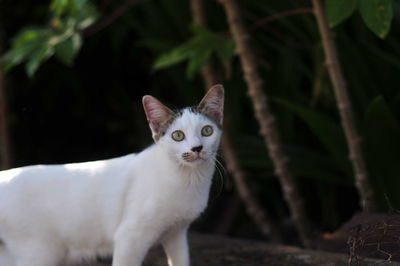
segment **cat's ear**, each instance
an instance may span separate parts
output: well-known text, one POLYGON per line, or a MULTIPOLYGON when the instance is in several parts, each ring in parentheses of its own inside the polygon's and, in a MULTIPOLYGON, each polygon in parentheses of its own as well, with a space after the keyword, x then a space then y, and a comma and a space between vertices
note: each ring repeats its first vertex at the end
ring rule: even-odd
POLYGON ((172 110, 171 110, 155 98, 149 95, 145 95, 142 100, 145 113, 150 127, 152 132, 153 138, 156 141, 164 134, 165 128, 169 123, 174 114, 172 110))
POLYGON ((216 122, 218 126, 222 126, 223 119, 224 101, 224 87, 220 84, 218 84, 211 87, 201 101, 198 106, 199 111, 212 119, 216 122))

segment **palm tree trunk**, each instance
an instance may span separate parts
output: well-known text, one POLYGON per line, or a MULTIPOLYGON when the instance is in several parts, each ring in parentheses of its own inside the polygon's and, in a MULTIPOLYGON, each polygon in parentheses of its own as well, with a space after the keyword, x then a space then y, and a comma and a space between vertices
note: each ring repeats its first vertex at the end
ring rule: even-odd
POLYGON ((345 79, 342 72, 332 32, 328 25, 323 5, 321 0, 312 0, 314 11, 319 29, 326 58, 326 66, 332 82, 341 119, 342 126, 344 130, 348 145, 350 154, 349 157, 352 163, 355 174, 356 187, 358 191, 360 199, 360 206, 365 211, 372 211, 376 208, 373 196, 374 192, 368 180, 368 173, 362 150, 362 140, 355 125, 351 103, 345 79))
MULTIPOLYGON (((240 198, 244 204, 248 213, 260 230, 264 236, 270 236, 272 241, 279 243, 283 241, 278 227, 269 216, 267 212, 263 208, 251 191, 246 182, 247 175, 241 167, 235 150, 233 146, 229 135, 227 134, 227 130, 224 130, 225 132, 222 137, 221 144, 222 150, 226 163, 227 169, 232 176, 240 198)), ((207 19, 204 9, 204 0, 191 0, 192 15, 194 24, 206 27, 207 23, 206 19, 207 19)), ((202 77, 204 81, 206 90, 215 84, 220 83, 220 79, 218 77, 211 61, 209 61, 201 70, 202 77)), ((229 121, 229 114, 225 114, 228 118, 229 121)))
POLYGON ((283 151, 280 134, 276 125, 274 116, 271 112, 267 100, 267 96, 264 92, 263 87, 263 81, 259 75, 257 69, 257 61, 250 43, 250 36, 247 30, 243 25, 239 8, 237 4, 234 0, 218 0, 223 6, 227 15, 230 31, 237 44, 237 52, 242 65, 245 80, 248 87, 248 94, 253 104, 255 116, 260 126, 260 133, 264 139, 271 158, 274 164, 275 172, 279 179, 284 195, 286 201, 288 205, 293 219, 296 225, 301 240, 304 246, 309 247, 311 246, 310 226, 303 203, 303 198, 301 197, 296 184, 294 175, 288 170, 288 158, 283 151))

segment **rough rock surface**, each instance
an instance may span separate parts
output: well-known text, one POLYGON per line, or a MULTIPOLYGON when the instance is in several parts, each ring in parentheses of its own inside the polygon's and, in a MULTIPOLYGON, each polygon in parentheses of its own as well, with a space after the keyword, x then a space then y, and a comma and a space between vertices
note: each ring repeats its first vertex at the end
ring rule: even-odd
MULTIPOLYGON (((192 266, 259 266, 263 265, 280 266, 291 266, 320 265, 325 266, 348 265, 349 256, 345 254, 339 254, 321 251, 300 249, 296 247, 282 246, 278 246, 255 241, 242 240, 216 236, 196 234, 190 234, 190 243, 192 266)), ((167 266, 166 258, 161 248, 157 247, 150 251, 143 266, 167 266)), ((387 265, 371 260, 363 260, 362 265, 387 265)), ((102 266, 111 265, 106 263, 102 264, 98 263, 90 266, 102 266)), ((400 265, 400 264, 391 261, 390 265, 400 265)))

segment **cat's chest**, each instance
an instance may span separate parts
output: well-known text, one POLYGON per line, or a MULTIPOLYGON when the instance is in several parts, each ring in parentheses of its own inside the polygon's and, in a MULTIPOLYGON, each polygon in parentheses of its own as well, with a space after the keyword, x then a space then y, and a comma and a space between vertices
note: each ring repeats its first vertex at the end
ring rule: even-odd
POLYGON ((170 198, 171 204, 170 206, 171 210, 169 211, 173 211, 181 218, 187 220, 193 220, 199 216, 204 210, 207 204, 208 200, 208 188, 194 189, 187 188, 185 191, 181 191, 178 196, 170 198))
POLYGON ((197 218, 204 210, 207 204, 208 200, 210 184, 210 180, 200 180, 203 182, 198 182, 190 181, 189 177, 183 177, 188 179, 185 179, 181 182, 171 182, 158 187, 154 192, 153 196, 148 199, 151 203, 150 204, 154 211, 154 216, 166 217, 163 219, 174 221, 182 220, 187 221, 191 221, 197 218))

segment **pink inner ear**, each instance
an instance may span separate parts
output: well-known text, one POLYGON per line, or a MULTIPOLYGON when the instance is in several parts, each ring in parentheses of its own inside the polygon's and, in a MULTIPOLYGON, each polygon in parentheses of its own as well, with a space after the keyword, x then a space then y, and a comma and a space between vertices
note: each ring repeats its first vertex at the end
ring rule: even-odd
POLYGON ((205 102, 204 109, 205 113, 206 113, 210 116, 218 123, 222 123, 223 111, 223 100, 219 99, 221 98, 213 97, 215 98, 208 99, 205 102))
POLYGON ((223 86, 218 84, 218 85, 213 86, 206 94, 202 100, 199 105, 202 111, 206 114, 213 118, 218 124, 222 123, 223 114, 224 96, 224 90, 223 86))
POLYGON ((143 99, 143 104, 147 119, 153 131, 158 132, 163 121, 164 121, 168 118, 169 114, 169 109, 163 105, 156 99, 150 96, 145 96, 143 99))
POLYGON ((149 123, 152 129, 156 132, 158 132, 160 127, 161 126, 159 122, 155 120, 151 120, 150 122, 149 120, 149 123))

